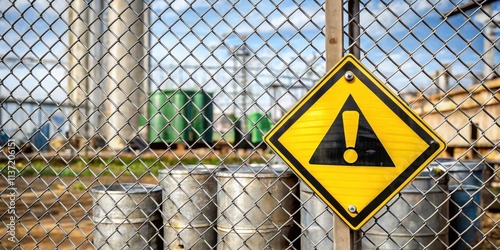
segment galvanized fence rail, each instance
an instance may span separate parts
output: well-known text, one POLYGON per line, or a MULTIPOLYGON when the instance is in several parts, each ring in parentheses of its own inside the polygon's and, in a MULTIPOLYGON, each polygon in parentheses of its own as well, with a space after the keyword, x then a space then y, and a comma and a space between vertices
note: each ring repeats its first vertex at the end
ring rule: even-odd
MULTIPOLYGON (((0 246, 4 249, 297 249, 333 249, 332 211, 263 143, 263 135, 325 74, 325 1, 269 0, 250 1, 118 0, 0 1, 0 143, 2 147, 0 189, 0 246)), ((500 3, 494 0, 452 1, 354 1, 344 2, 344 53, 353 53, 448 142, 446 153, 429 167, 439 167, 445 174, 438 177, 422 174, 362 228, 358 245, 364 249, 500 249, 500 216, 498 168, 500 161, 499 41, 500 3)))

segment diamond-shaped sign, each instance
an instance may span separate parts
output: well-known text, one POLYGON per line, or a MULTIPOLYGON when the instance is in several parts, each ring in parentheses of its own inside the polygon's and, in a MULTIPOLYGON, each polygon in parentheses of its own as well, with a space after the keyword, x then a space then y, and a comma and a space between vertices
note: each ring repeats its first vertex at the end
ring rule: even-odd
POLYGON ((412 180, 447 147, 444 140, 416 114, 411 109, 408 105, 391 91, 355 58, 349 54, 311 89, 273 128, 264 138, 267 143, 352 229, 357 230, 372 217, 394 196, 412 180))

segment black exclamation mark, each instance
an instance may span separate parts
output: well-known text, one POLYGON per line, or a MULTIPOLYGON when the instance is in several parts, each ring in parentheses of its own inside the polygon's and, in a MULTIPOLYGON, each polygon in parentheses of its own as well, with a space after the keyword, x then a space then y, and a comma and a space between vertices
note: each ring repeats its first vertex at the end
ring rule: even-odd
POLYGON ((355 149, 356 142, 357 138, 359 122, 359 113, 356 111, 349 110, 343 112, 342 115, 346 148, 346 149, 343 155, 344 160, 348 163, 352 164, 356 162, 358 158, 358 155, 355 149))

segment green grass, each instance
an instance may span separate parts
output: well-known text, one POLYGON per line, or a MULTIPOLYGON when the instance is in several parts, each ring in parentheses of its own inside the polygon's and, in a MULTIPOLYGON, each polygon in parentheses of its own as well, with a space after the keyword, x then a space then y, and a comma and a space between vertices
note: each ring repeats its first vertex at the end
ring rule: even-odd
MULTIPOLYGON (((140 176, 148 172, 156 176, 159 170, 168 166, 172 166, 178 164, 179 160, 173 159, 141 158, 124 157, 116 158, 84 158, 72 160, 71 162, 66 162, 61 159, 47 161, 43 159, 36 159, 31 161, 21 160, 16 160, 16 165, 19 176, 49 176, 70 177, 117 175, 119 174, 140 176)), ((224 159, 224 164, 229 165, 236 165, 242 163, 241 159, 237 157, 224 159)), ((196 157, 186 157, 180 160, 184 164, 197 164, 201 161, 196 157)), ((209 158, 201 160, 205 164, 218 165, 222 163, 218 158, 209 158)), ((8 175, 8 161, 0 161, 0 170, 3 175, 8 175)), ((264 163, 264 160, 251 160, 251 163, 264 163)))
POLYGON ((73 186, 76 190, 83 191, 87 190, 87 186, 86 188, 82 183, 78 182, 73 185, 73 186))

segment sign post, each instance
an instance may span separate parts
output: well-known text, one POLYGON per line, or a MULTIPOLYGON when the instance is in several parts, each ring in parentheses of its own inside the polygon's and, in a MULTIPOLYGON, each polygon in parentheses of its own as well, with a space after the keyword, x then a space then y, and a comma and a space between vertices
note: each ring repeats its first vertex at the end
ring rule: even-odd
MULTIPOLYGON (((402 100, 390 90, 351 54, 338 61, 331 69, 265 136, 265 141, 326 204, 335 212, 334 221, 334 249, 352 249, 358 230, 444 150, 446 146, 444 140, 430 127, 402 100)), ((334 17, 340 12, 337 22, 327 20, 327 44, 336 47, 335 51, 342 53, 342 29, 332 24, 337 23, 342 27, 341 10, 327 5, 327 16, 334 17)), ((327 48, 327 55, 338 56, 329 52, 327 48)), ((339 4, 336 0, 327 3, 339 4)))
MULTIPOLYGON (((344 35, 343 26, 343 0, 325 0, 325 43, 326 55, 326 72, 330 69, 342 59, 343 55, 343 39, 344 35)), ((334 249, 348 249, 355 250, 351 248, 351 230, 334 212, 333 219, 333 235, 334 249)))

